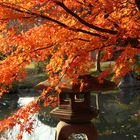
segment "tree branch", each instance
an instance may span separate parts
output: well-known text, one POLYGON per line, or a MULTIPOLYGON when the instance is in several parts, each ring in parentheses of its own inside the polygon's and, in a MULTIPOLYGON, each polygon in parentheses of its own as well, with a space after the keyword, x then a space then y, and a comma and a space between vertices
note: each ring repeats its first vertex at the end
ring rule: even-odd
POLYGON ((115 35, 116 33, 117 35, 118 31, 116 31, 108 29, 101 28, 92 24, 91 24, 87 22, 81 18, 76 14, 69 9, 69 8, 64 5, 64 3, 57 1, 54 2, 61 7, 68 13, 74 17, 81 23, 86 26, 97 31, 102 32, 103 32, 115 35))
POLYGON ((108 39, 104 36, 100 35, 101 34, 91 32, 86 30, 75 28, 70 27, 67 25, 61 22, 50 17, 46 15, 41 13, 37 13, 32 11, 26 10, 28 9, 23 9, 15 7, 12 5, 13 6, 2 3, 0 3, 0 5, 5 7, 16 11, 22 13, 28 14, 33 16, 40 17, 44 19, 46 19, 52 22, 57 24, 62 27, 71 31, 77 32, 81 32, 86 34, 99 37, 104 39, 108 39))

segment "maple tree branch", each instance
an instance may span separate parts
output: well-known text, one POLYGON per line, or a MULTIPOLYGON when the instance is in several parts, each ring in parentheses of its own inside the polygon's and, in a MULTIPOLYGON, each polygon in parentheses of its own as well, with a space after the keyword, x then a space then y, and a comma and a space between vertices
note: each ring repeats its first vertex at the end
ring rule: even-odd
POLYGON ((33 16, 40 17, 44 19, 46 19, 63 27, 71 31, 77 32, 81 32, 86 34, 99 37, 104 39, 108 39, 104 36, 100 35, 101 34, 91 32, 86 30, 75 28, 70 27, 67 25, 59 21, 47 16, 47 15, 41 13, 37 13, 32 11, 30 11, 26 9, 20 9, 16 7, 11 6, 3 3, 0 3, 0 5, 5 7, 16 11, 21 13, 25 13, 33 16))
POLYGON ((70 40, 67 41, 69 41, 80 40, 80 41, 91 42, 91 40, 89 40, 81 38, 74 38, 70 40))
POLYGON ((31 53, 34 52, 41 50, 43 50, 49 48, 50 48, 56 45, 56 44, 51 45, 53 44, 50 45, 45 47, 39 48, 36 49, 31 52, 31 53))
POLYGON ((91 24, 87 22, 81 18, 67 7, 64 5, 64 3, 57 1, 54 2, 61 7, 68 13, 74 17, 81 23, 88 27, 100 32, 103 32, 115 35, 116 33, 117 35, 118 31, 116 31, 108 29, 101 28, 92 24, 91 24))

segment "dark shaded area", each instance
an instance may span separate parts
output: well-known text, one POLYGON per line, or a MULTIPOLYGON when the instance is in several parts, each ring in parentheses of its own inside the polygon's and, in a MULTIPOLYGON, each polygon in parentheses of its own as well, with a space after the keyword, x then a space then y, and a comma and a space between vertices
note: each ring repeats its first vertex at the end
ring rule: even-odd
MULTIPOLYGON (((139 89, 134 92, 134 89, 132 89, 128 88, 126 91, 116 90, 108 92, 103 92, 103 93, 99 95, 99 100, 100 114, 97 119, 93 120, 95 124, 99 131, 99 136, 100 134, 99 140, 139 140, 140 138, 140 91, 139 89), (133 95, 133 96, 130 94, 129 96, 129 91, 131 94, 132 91, 133 95)), ((19 91, 18 95, 16 94, 5 94, 0 101, 0 119, 2 119, 6 118, 12 114, 13 112, 17 110, 18 106, 17 102, 19 97, 32 97, 39 94, 33 90, 28 89, 24 89, 19 91)), ((56 126, 58 122, 52 118, 49 114, 49 113, 52 109, 51 107, 47 109, 45 108, 44 108, 40 111, 38 116, 41 121, 45 124, 51 126, 56 126)), ((95 106, 95 93, 92 93, 92 97, 91 102, 92 100, 92 105, 95 106)))
POLYGON ((13 112, 17 110, 18 106, 17 102, 19 98, 19 96, 18 95, 13 93, 14 92, 9 92, 11 93, 4 94, 0 99, 0 120, 1 120, 10 116, 13 112))
MULTIPOLYGON (((120 101, 120 91, 117 92, 119 93, 104 93, 99 95, 99 104, 100 112, 99 117, 95 120, 94 121, 98 129, 100 134, 100 139, 98 140, 139 140, 140 138, 140 95, 140 90, 138 90, 135 96, 134 95, 132 99, 130 96, 129 103, 128 101, 126 105, 126 97, 129 98, 126 93, 124 97, 123 95, 120 101)), ((93 105, 95 105, 95 96, 92 97, 93 105)))

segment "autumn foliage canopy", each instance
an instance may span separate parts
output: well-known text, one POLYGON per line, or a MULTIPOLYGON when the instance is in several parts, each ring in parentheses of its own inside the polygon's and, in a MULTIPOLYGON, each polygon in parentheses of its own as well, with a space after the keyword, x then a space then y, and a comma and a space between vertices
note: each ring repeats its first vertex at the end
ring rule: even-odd
MULTIPOLYGON (((80 74, 87 72, 95 66, 96 59, 91 55, 95 52, 99 50, 103 52, 103 55, 101 59, 102 62, 113 59, 115 63, 114 67, 112 71, 114 80, 131 71, 140 72, 140 68, 135 66, 136 61, 136 57, 140 52, 139 40, 140 38, 140 4, 139 0, 0 0, 0 54, 3 56, 0 60, 0 93, 1 95, 11 88, 13 82, 26 78, 25 66, 33 61, 40 61, 49 60, 46 70, 50 76, 49 78, 51 83, 59 83, 60 78, 65 76, 68 78, 75 78, 80 74), (120 52, 118 57, 114 57, 115 52, 120 52)), ((25 129, 30 132, 30 129, 23 127, 26 122, 29 122, 27 117, 30 113, 34 113, 40 109, 37 101, 31 104, 23 111, 27 113, 18 112, 8 119, 0 122, 0 131, 11 126, 15 125, 15 123, 20 123, 20 117, 25 121, 21 125, 21 130, 25 129), (6 124, 8 125, 1 125, 1 123, 6 124)), ((106 70, 101 73, 101 77, 107 75, 110 71, 106 70)), ((45 95, 50 90, 50 88, 41 95, 45 95)), ((51 98, 46 101, 52 101, 51 98)))

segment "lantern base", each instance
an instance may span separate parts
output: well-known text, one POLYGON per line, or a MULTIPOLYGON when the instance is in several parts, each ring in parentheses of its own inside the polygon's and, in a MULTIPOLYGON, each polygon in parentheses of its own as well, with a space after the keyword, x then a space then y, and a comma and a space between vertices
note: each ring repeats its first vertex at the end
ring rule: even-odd
POLYGON ((67 122, 60 121, 57 126, 56 131, 56 139, 54 140, 68 140, 68 137, 74 133, 77 134, 81 133, 85 134, 88 140, 96 140, 98 139, 98 135, 96 127, 91 122, 87 123, 77 124, 65 123, 67 122))

